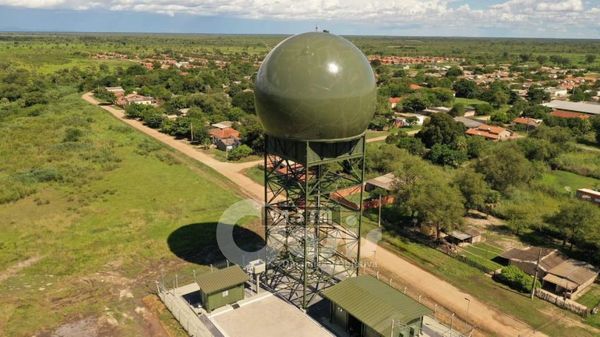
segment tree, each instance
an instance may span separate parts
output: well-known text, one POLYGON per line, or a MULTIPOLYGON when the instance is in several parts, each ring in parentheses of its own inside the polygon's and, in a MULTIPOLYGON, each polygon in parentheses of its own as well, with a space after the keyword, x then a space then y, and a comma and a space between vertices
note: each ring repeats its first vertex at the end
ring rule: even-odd
POLYGON ((441 113, 437 113, 432 115, 430 119, 416 135, 426 146, 430 148, 437 144, 443 144, 452 146, 456 146, 458 138, 464 136, 465 129, 463 124, 455 121, 451 116, 441 113))
POLYGON ((561 205, 559 211, 550 217, 548 221, 561 236, 563 241, 563 247, 569 242, 569 249, 572 249, 573 245, 579 240, 581 240, 595 230, 598 230, 594 226, 600 223, 600 212, 597 207, 591 203, 583 201, 571 201, 571 202, 561 205))
POLYGON ((454 117, 460 116, 464 116, 465 112, 465 105, 462 103, 455 103, 452 108, 449 112, 450 115, 454 117))
POLYGON ((478 89, 477 84, 473 81, 465 79, 461 79, 454 83, 453 88, 456 93, 456 97, 472 98, 476 98, 478 95, 478 89))
POLYGON ((592 95, 591 93, 587 92, 580 88, 574 88, 571 93, 569 97, 569 100, 575 102, 583 101, 587 101, 591 99, 592 95))
POLYGON ((470 159, 479 158, 486 149, 490 146, 490 142, 489 142, 484 138, 480 136, 471 136, 466 139, 467 145, 467 154, 470 159))
POLYGON ((464 74, 462 69, 456 66, 451 66, 446 73, 446 77, 456 77, 461 76, 464 74))
POLYGON ((487 182, 496 190, 504 192, 510 187, 529 182, 533 177, 532 173, 533 169, 532 165, 515 145, 507 143, 500 146, 496 146, 494 150, 478 160, 476 166, 476 170, 484 175, 487 182))
POLYGON ((255 153, 262 153, 264 150, 264 135, 262 126, 255 115, 247 115, 241 121, 239 130, 241 135, 241 139, 242 143, 247 145, 252 148, 255 153))
POLYGON ((411 155, 406 151, 390 144, 382 144, 372 149, 369 149, 369 156, 366 157, 365 161, 365 165, 368 171, 380 174, 385 174, 396 171, 402 164, 401 162, 407 158, 414 159, 420 159, 411 155))
POLYGON ((399 148, 407 150, 410 154, 421 156, 425 153, 426 149, 424 145, 420 139, 410 136, 405 132, 400 131, 397 135, 391 135, 386 138, 386 143, 391 144, 395 144, 399 148))
POLYGON ((596 55, 594 54, 589 54, 585 56, 585 61, 587 64, 591 64, 595 62, 596 60, 596 55))
POLYGON ((239 146, 230 151, 227 158, 232 161, 236 161, 248 156, 253 152, 251 148, 248 146, 244 144, 243 144, 239 146))
POLYGON ((232 97, 232 102, 231 102, 233 106, 238 107, 245 111, 246 113, 253 114, 255 113, 254 93, 250 91, 243 91, 232 97))
POLYGON ((442 230, 450 230, 456 227, 462 223, 462 218, 465 212, 461 193, 456 187, 447 182, 442 172, 421 161, 414 160, 409 162, 405 162, 403 167, 395 173, 398 178, 397 188, 397 200, 402 200, 402 203, 395 207, 400 207, 413 218, 421 224, 435 227, 436 231, 436 238, 438 241, 442 230))
POLYGON ((490 187, 486 182, 483 175, 474 171, 474 170, 468 168, 460 171, 454 178, 454 184, 461 192, 465 201, 464 205, 466 209, 474 209, 482 211, 485 211, 487 206, 486 204, 489 198, 491 191, 490 187))
POLYGON ((593 116, 590 120, 591 125, 595 133, 596 142, 600 145, 600 116, 593 116))
POLYGON ((537 86, 533 86, 531 87, 530 87, 527 93, 527 98, 530 102, 534 103, 539 104, 543 103, 545 101, 549 101, 550 99, 550 94, 543 89, 543 88, 537 86))
POLYGON ((429 160, 436 164, 445 166, 458 167, 464 162, 468 159, 466 151, 461 149, 461 150, 454 149, 448 145, 442 144, 434 144, 427 156, 429 160))
POLYGON ((410 112, 419 112, 427 108, 432 105, 428 97, 419 93, 415 93, 417 94, 412 94, 403 99, 402 104, 403 110, 410 112))
POLYGON ((476 115, 480 116, 485 115, 490 115, 493 110, 492 106, 488 103, 482 103, 480 104, 475 104, 474 106, 476 114, 476 115))

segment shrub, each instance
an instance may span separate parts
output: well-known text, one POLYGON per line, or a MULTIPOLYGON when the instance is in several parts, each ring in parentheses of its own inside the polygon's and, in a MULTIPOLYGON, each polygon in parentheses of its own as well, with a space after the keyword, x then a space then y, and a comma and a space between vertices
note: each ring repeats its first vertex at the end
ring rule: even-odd
POLYGON ((63 139, 63 142, 76 142, 80 140, 80 139, 84 134, 82 130, 77 128, 70 128, 66 130, 65 135, 63 139))
POLYGON ((228 155, 228 160, 235 161, 236 161, 242 158, 249 156, 253 151, 250 147, 244 144, 243 144, 230 151, 228 155))
MULTIPOLYGON (((494 278, 498 281, 511 287, 511 288, 524 293, 530 293, 533 280, 533 277, 527 274, 515 266, 511 265, 501 269, 500 273, 495 275, 494 278)), ((536 287, 539 287, 539 281, 536 281, 536 287)))

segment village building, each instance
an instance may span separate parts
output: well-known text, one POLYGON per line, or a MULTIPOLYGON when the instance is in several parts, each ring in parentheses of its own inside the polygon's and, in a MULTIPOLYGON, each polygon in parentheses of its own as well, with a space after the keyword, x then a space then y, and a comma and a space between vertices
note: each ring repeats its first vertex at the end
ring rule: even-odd
POLYGON ((448 113, 451 109, 447 107, 431 107, 422 111, 422 113, 426 115, 430 115, 436 113, 448 113))
POLYGON ((528 117, 518 117, 514 119, 513 119, 512 123, 515 125, 523 126, 529 128, 536 128, 541 125, 543 121, 540 119, 536 119, 528 117))
POLYGON ((482 236, 481 232, 472 228, 468 228, 462 231, 458 230, 450 231, 444 239, 448 242, 462 247, 471 244, 477 243, 482 241, 482 236))
POLYGON ((558 295, 575 298, 585 289, 595 282, 599 271, 591 265, 584 262, 566 258, 558 250, 538 247, 529 247, 524 249, 514 248, 509 250, 500 255, 500 258, 504 264, 515 265, 524 272, 533 276, 537 269, 539 279, 541 280, 543 289, 558 295))
POLYGON ((581 188, 582 189, 578 189, 576 193, 576 197, 582 200, 589 201, 597 204, 600 205, 600 191, 591 189, 581 188))
POLYGON ((389 103, 391 108, 392 109, 396 108, 397 105, 400 104, 400 103, 402 99, 401 97, 390 97, 388 100, 389 103))
POLYGON ((153 97, 141 95, 134 92, 134 93, 118 98, 117 103, 119 105, 124 106, 133 104, 148 105, 156 105, 156 101, 153 97))
POLYGON ((457 122, 461 123, 466 126, 464 127, 471 128, 477 128, 482 125, 484 125, 484 123, 470 118, 458 116, 453 119, 457 122))
POLYGON ((492 126, 485 124, 483 124, 477 127, 467 129, 465 133, 471 136, 479 136, 483 137, 488 140, 495 141, 502 141, 510 139, 512 135, 511 131, 501 127, 496 126, 492 126))
POLYGON ((419 126, 423 125, 425 121, 428 117, 424 115, 420 114, 412 113, 395 113, 394 116, 397 117, 403 118, 411 125, 415 125, 419 126))
POLYGON ((554 109, 550 114, 551 116, 559 118, 578 118, 584 120, 589 119, 590 117, 591 116, 583 113, 554 109))
POLYGON ((234 122, 227 121, 223 121, 223 122, 212 124, 209 130, 209 134, 211 138, 212 143, 219 149, 223 151, 229 151, 233 149, 241 144, 240 137, 240 132, 232 127, 234 122))
POLYGON ((125 91, 121 86, 117 86, 115 87, 105 87, 105 90, 113 94, 118 98, 124 96, 125 92, 125 91))
POLYGON ((564 99, 568 97, 568 90, 564 88, 549 87, 544 89, 545 92, 549 93, 551 98, 554 99, 564 99))
POLYGON ((566 101, 554 100, 550 102, 542 105, 552 108, 556 111, 561 111, 577 113, 584 114, 590 116, 596 115, 600 115, 600 104, 596 103, 584 102, 572 102, 566 101))

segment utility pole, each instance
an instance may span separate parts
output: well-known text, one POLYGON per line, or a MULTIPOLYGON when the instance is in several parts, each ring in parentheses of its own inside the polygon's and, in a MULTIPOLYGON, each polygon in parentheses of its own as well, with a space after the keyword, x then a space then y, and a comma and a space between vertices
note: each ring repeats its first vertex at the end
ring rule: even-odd
POLYGON ((380 194, 379 196, 379 200, 378 221, 378 227, 381 227, 381 223, 382 207, 382 198, 380 194))
POLYGON ((194 141, 193 127, 193 123, 191 121, 190 123, 190 133, 191 143, 195 142, 194 141))
POLYGON ((536 283, 538 275, 539 269, 539 264, 540 264, 542 248, 539 248, 538 258, 537 260, 535 272, 532 284, 532 288, 530 296, 531 300, 532 299, 534 298, 535 292, 536 283))

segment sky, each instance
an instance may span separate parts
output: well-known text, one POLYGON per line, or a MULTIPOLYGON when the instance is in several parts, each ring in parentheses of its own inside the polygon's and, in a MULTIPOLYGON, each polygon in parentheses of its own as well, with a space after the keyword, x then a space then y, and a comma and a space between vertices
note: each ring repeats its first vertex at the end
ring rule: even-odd
POLYGON ((381 0, 0 0, 0 31, 59 31, 82 32, 145 32, 190 33, 267 34, 290 34, 326 28, 335 34, 352 35, 436 36, 576 38, 600 38, 600 0, 381 0))

